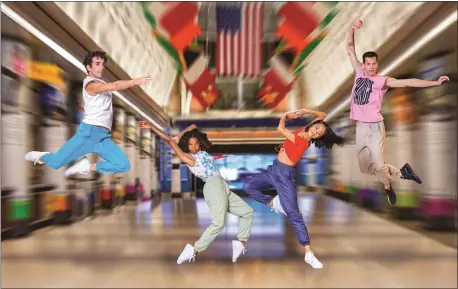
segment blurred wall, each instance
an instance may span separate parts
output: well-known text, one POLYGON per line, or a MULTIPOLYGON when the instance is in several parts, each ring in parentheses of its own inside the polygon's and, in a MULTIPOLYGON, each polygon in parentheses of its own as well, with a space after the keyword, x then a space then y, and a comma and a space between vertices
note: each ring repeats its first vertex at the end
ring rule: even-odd
POLYGON ((159 106, 164 106, 168 100, 177 73, 166 52, 154 41, 151 28, 144 17, 140 3, 136 2, 55 2, 56 5, 103 49, 133 78, 149 74, 154 76, 154 80, 143 89, 159 106))
POLYGON ((340 12, 329 26, 329 33, 308 59, 308 68, 303 71, 302 76, 304 80, 305 92, 309 108, 322 105, 325 100, 333 95, 336 91, 353 73, 346 50, 346 40, 347 34, 353 22, 360 19, 364 22, 364 27, 355 33, 356 53, 359 59, 365 51, 374 50, 383 56, 379 49, 389 41, 391 48, 401 41, 400 36, 400 30, 405 37, 410 31, 416 30, 416 23, 432 12, 432 7, 426 2, 339 2, 340 12))

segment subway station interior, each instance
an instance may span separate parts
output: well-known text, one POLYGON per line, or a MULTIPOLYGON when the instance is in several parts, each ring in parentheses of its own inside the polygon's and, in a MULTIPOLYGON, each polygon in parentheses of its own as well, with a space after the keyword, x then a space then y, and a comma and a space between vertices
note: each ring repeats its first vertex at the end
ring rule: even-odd
MULTIPOLYGON (((1 244, 1 288, 408 288, 457 288, 457 2, 30 2, 1 2, 1 244), (149 84, 112 92, 113 118, 111 138, 127 156, 131 168, 123 173, 106 174, 95 171, 66 177, 64 173, 76 160, 58 170, 23 159, 29 151, 57 152, 76 132, 85 115, 82 85, 87 75, 84 59, 89 51, 104 51, 108 57, 102 79, 107 82, 135 79, 149 74, 152 78, 149 84), (385 128, 386 162, 400 169, 407 162, 423 180, 421 184, 393 177, 391 185, 397 196, 397 203, 390 206, 382 183, 373 175, 361 174, 357 159, 356 122, 350 119, 351 96, 355 75, 346 51, 348 31, 359 18, 365 25, 354 33, 357 58, 367 51, 378 52, 378 74, 398 79, 418 78, 435 82, 442 74, 450 78, 440 86, 388 88, 381 107, 385 128), (267 171, 277 158, 279 147, 286 139, 277 128, 284 113, 305 108, 327 113, 325 120, 336 134, 344 138, 346 143, 328 150, 310 145, 294 167, 298 207, 308 230, 314 254, 324 266, 316 270, 304 261, 304 250, 288 217, 253 199, 245 192, 250 179, 267 171), (222 231, 204 252, 199 252, 194 262, 176 263, 186 244, 194 244, 214 220, 204 190, 205 182, 195 176, 157 131, 174 137, 194 123, 213 145, 207 150, 231 192, 242 199, 253 209, 253 221, 245 252, 233 263, 233 241, 238 239, 239 216, 227 213, 222 231), (267 88, 277 92, 263 94, 267 88)), ((291 132, 310 124, 312 115, 285 121, 291 132)), ((102 158, 92 152, 86 156, 92 164, 102 158)), ((277 189, 267 187, 264 194, 274 197, 277 189)))

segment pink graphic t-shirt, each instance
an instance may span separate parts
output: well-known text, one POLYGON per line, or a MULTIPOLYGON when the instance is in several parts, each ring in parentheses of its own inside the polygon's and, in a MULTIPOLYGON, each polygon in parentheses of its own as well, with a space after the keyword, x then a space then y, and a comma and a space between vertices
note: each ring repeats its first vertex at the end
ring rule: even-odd
POLYGON ((378 75, 371 76, 365 75, 363 68, 360 68, 356 73, 355 79, 351 96, 350 119, 365 122, 379 122, 383 120, 383 116, 380 114, 383 97, 387 90, 385 84, 387 77, 378 75))

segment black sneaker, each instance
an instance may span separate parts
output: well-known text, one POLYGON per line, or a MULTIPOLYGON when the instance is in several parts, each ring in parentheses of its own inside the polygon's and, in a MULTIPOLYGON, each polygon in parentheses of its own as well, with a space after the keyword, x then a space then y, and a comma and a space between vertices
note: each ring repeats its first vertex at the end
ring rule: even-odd
POLYGON ((390 189, 385 189, 387 196, 387 198, 390 204, 393 205, 396 203, 396 194, 390 185, 390 189))
POLYGON ((401 179, 413 180, 419 184, 423 184, 422 183, 421 179, 417 176, 411 167, 407 162, 400 170, 402 174, 401 179))

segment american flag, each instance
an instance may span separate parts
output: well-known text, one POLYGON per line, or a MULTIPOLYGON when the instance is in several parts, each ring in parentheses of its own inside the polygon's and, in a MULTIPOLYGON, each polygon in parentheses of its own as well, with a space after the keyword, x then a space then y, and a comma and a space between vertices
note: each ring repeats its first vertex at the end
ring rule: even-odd
POLYGON ((264 4, 261 2, 254 2, 252 3, 234 4, 218 3, 216 7, 217 31, 217 56, 216 60, 217 64, 217 74, 228 76, 246 76, 253 77, 261 74, 263 65, 262 60, 263 19, 263 8, 264 4))

